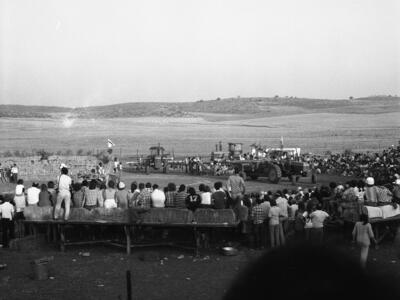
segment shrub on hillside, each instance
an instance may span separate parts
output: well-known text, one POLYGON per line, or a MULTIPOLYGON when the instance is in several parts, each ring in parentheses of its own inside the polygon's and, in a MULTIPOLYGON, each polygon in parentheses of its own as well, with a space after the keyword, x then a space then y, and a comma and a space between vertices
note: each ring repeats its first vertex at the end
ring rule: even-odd
POLYGON ((71 149, 67 149, 66 151, 65 149, 64 155, 67 156, 72 156, 73 155, 73 151, 71 149))
POLYGON ((12 157, 13 155, 11 151, 9 150, 8 150, 2 154, 4 155, 2 156, 7 157, 12 157))
POLYGON ((353 153, 352 149, 348 148, 346 149, 345 149, 343 153, 345 156, 349 156, 353 153))
POLYGON ((78 156, 82 156, 84 152, 84 150, 83 149, 79 149, 76 151, 76 155, 78 156))
POLYGON ((44 160, 48 160, 49 156, 53 155, 53 153, 51 152, 49 152, 43 149, 36 151, 36 155, 40 156, 40 161, 44 160))

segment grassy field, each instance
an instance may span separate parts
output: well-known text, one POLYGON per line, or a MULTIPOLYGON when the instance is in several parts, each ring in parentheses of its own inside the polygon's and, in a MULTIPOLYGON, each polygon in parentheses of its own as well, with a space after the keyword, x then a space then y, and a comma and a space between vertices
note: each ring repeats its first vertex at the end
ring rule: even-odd
POLYGON ((137 151, 142 154, 147 154, 150 146, 160 143, 169 151, 174 151, 175 155, 209 155, 215 148, 215 144, 221 140, 226 151, 228 142, 241 142, 245 151, 249 151, 249 145, 255 142, 271 147, 278 147, 282 135, 285 147, 301 147, 304 152, 323 153, 328 150, 339 153, 345 149, 351 149, 355 151, 378 150, 397 143, 400 138, 400 110, 387 113, 374 114, 340 113, 315 113, 256 118, 252 116, 207 114, 202 117, 174 118, 148 117, 143 118, 91 119, 63 119, 43 118, 39 119, 27 118, 0 118, 0 138, 2 142, 1 152, 20 150, 31 152, 36 149, 42 149, 53 151, 71 149, 74 153, 79 149, 90 150, 105 149, 108 137, 116 144, 116 153, 124 156, 135 155, 137 151))

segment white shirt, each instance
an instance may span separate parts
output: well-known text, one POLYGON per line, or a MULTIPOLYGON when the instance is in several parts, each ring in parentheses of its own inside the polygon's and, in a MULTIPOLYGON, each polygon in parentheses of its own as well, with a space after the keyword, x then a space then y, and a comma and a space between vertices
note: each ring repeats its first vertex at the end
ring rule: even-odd
POLYGON ((20 184, 19 183, 16 187, 15 192, 16 195, 22 195, 23 193, 24 185, 20 184))
POLYGON ((260 204, 260 205, 265 212, 267 216, 268 216, 270 208, 271 208, 270 203, 269 201, 265 201, 260 204))
POLYGON ((8 219, 12 220, 13 218, 14 210, 14 206, 8 202, 4 202, 4 203, 0 205, 0 212, 3 220, 4 219, 8 219))
POLYGON ((287 199, 286 199, 282 197, 278 197, 276 200, 277 205, 281 210, 281 216, 286 217, 288 217, 288 203, 287 199))
POLYGON ((201 202, 201 204, 206 205, 211 205, 211 193, 209 192, 204 192, 200 194, 201 202))
POLYGON ((294 204, 288 207, 290 207, 290 217, 294 218, 292 217, 294 217, 297 210, 298 210, 298 205, 296 204, 294 204))
POLYGON ((40 189, 39 189, 35 187, 31 187, 27 189, 27 201, 28 205, 34 205, 38 203, 39 201, 39 197, 40 189))
POLYGON ((14 198, 14 200, 16 212, 20 212, 23 211, 26 206, 26 202, 25 195, 16 195, 14 198))
POLYGON ((14 166, 11 168, 11 173, 14 174, 18 174, 18 168, 14 166))
POLYGON ((151 194, 151 199, 153 208, 154 207, 165 207, 165 202, 166 198, 164 192, 158 189, 155 189, 151 194))
POLYGON ((310 217, 312 221, 313 228, 323 228, 323 222, 326 221, 324 220, 330 216, 324 211, 320 210, 316 210, 310 214, 310 217))
POLYGON ((61 176, 60 174, 59 180, 58 187, 60 191, 63 190, 69 191, 72 181, 70 177, 68 175, 62 174, 61 176))

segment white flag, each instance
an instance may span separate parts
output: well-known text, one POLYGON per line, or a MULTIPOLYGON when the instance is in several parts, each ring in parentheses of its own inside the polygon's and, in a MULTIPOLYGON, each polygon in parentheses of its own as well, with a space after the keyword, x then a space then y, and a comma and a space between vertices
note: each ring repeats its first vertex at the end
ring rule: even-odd
POLYGON ((108 148, 111 148, 116 145, 114 144, 109 138, 107 142, 108 148))

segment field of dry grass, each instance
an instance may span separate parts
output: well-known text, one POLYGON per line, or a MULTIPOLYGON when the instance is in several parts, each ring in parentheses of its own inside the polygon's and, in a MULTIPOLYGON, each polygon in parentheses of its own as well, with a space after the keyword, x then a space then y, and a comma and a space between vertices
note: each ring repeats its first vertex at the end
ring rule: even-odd
POLYGON ((25 118, 14 119, 10 118, 0 118, 0 139, 2 143, 1 152, 20 150, 32 151, 36 149, 44 149, 49 151, 66 150, 71 149, 74 153, 79 149, 90 150, 105 149, 108 137, 116 144, 117 155, 121 151, 123 156, 139 153, 146 154, 150 146, 160 143, 169 151, 173 151, 177 155, 209 155, 215 148, 215 144, 221 140, 226 150, 227 142, 242 142, 245 151, 249 150, 249 145, 255 142, 272 147, 279 146, 280 137, 284 136, 284 144, 288 147, 301 147, 305 152, 323 153, 328 150, 339 153, 345 149, 351 149, 356 151, 379 150, 396 143, 400 138, 400 110, 386 113, 374 114, 315 113, 267 117, 254 117, 235 115, 207 114, 204 118, 198 117, 176 118, 147 117, 143 118, 91 119, 61 119, 45 118, 41 119, 25 118))

